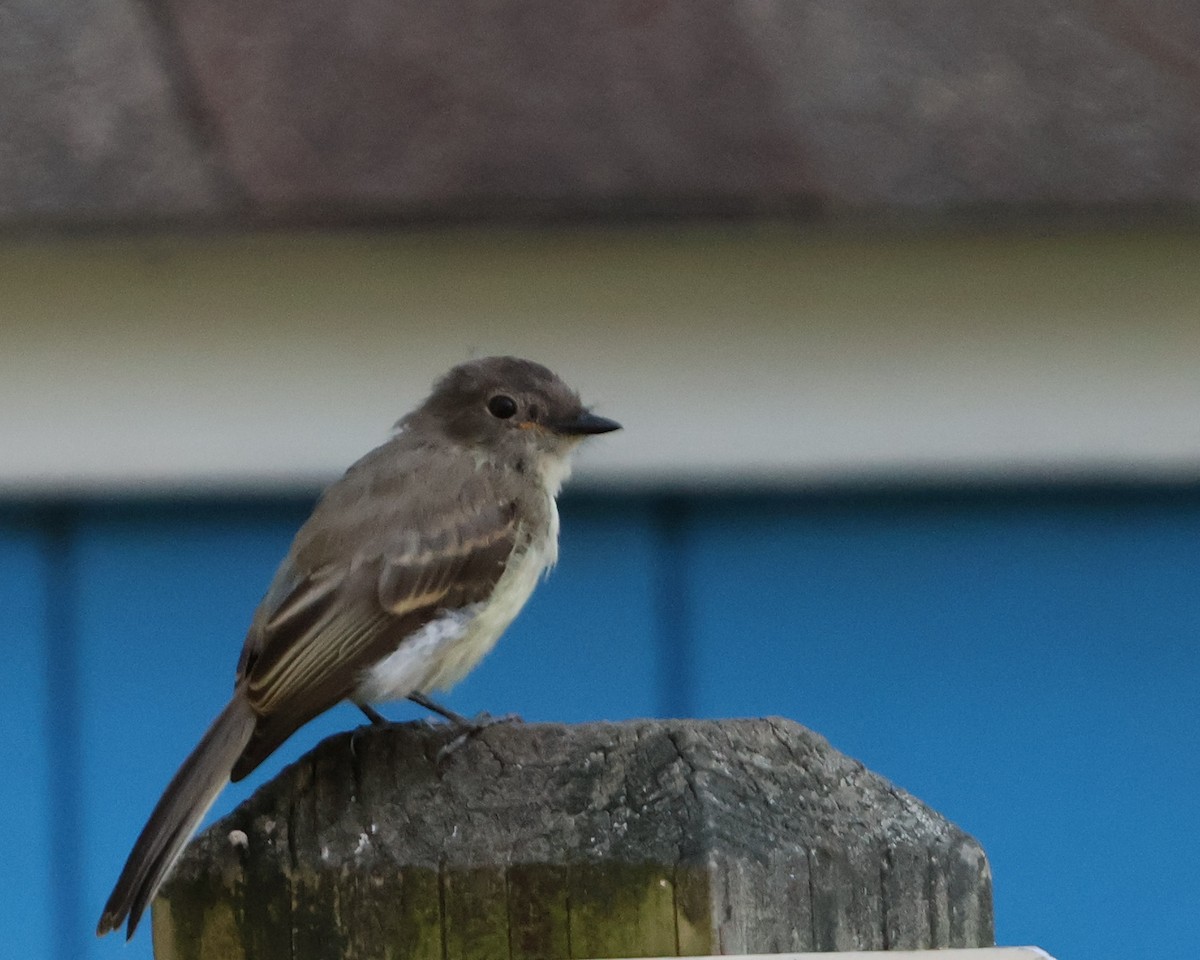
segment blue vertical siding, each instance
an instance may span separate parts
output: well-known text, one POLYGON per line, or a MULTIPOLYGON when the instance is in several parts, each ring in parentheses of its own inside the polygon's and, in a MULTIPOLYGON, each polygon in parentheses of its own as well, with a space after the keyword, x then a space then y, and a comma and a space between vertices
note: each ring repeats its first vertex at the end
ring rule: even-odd
POLYGON ((834 744, 914 793, 983 840, 995 873, 998 939, 1007 943, 1039 943, 1061 958, 1188 957, 1200 930, 1195 911, 1164 911, 1163 896, 1200 904, 1200 884, 1192 867, 1200 854, 1200 831, 1186 827, 1200 775, 1195 745, 1200 739, 1200 501, 1190 495, 1079 494, 1063 496, 860 497, 696 505, 690 550, 698 714, 784 713, 826 734, 834 744))
POLYGON ((0 922, 6 950, 14 957, 55 957, 52 905, 58 901, 53 851, 64 849, 55 834, 55 802, 60 792, 55 781, 56 751, 48 736, 52 710, 71 711, 70 703, 53 703, 50 695, 54 677, 49 658, 51 647, 48 626, 51 548, 46 536, 30 516, 0 514, 0 648, 4 653, 4 667, 0 673, 0 813, 7 838, 0 861, 0 922))
MULTIPOLYGON (((87 788, 82 877, 88 909, 82 920, 79 958, 111 956, 117 936, 100 942, 90 932, 126 854, 163 787, 229 696, 241 641, 253 609, 297 526, 307 513, 308 504, 251 509, 235 506, 132 507, 100 504, 81 510, 75 533, 80 664, 84 675, 105 680, 86 684, 80 713, 88 719, 83 732, 82 779, 87 788)), ((151 956, 145 929, 120 956, 142 958, 151 956)), ((240 784, 223 795, 213 813, 225 811, 250 788, 240 784)))
MULTIPOLYGON (((993 859, 999 940, 1041 943, 1061 958, 1190 957, 1200 932, 1194 797, 1200 793, 1200 490, 1131 489, 765 497, 569 497, 564 503, 561 563, 487 661, 446 699, 456 709, 571 721, 648 715, 787 715, 807 724, 977 834, 993 859)), ((0 806, 22 839, 0 863, 7 948, 33 960, 150 956, 149 938, 95 940, 91 930, 114 876, 159 792, 229 693, 240 641, 254 606, 310 500, 90 504, 0 512, 0 600, 9 669, 0 673, 0 713, 4 726, 0 806)), ((249 781, 229 789, 212 814, 221 814, 327 733, 360 723, 357 711, 343 706, 303 730, 249 781)), ((407 704, 384 708, 397 719, 421 714, 407 704)))

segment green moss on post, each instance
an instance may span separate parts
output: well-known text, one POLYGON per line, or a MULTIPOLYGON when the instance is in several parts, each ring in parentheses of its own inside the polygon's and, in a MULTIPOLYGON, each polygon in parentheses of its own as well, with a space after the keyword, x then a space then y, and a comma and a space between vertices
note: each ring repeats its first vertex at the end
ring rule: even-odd
POLYGON ((677 955, 677 943, 673 870, 661 864, 631 864, 612 862, 578 865, 571 872, 568 896, 570 905, 571 957, 656 957, 677 955))

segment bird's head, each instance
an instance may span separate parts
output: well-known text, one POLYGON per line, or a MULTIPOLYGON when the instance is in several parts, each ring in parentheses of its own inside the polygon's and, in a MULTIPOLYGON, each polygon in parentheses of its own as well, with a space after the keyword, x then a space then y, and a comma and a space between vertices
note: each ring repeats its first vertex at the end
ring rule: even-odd
POLYGON ((513 357, 488 357, 455 366, 436 383, 428 399, 402 423, 436 431, 459 444, 514 463, 524 462, 564 461, 583 438, 620 429, 617 422, 591 413, 582 403, 577 393, 546 367, 531 361, 513 357))

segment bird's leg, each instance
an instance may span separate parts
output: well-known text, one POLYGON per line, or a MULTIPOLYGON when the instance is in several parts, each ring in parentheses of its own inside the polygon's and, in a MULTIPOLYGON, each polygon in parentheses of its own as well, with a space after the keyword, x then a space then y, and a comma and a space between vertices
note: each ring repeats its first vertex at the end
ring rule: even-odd
POLYGON ((358 707, 371 723, 376 726, 388 726, 390 722, 371 706, 366 704, 358 704, 358 707))
POLYGON ((407 697, 410 701, 444 717, 456 730, 456 735, 441 748, 436 757, 436 762, 440 764, 469 740, 478 735, 491 726, 498 723, 520 722, 521 718, 515 714, 511 714, 499 717, 492 717, 486 713, 481 713, 471 720, 441 705, 419 692, 414 692, 407 697))
MULTIPOLYGON (((494 724, 512 722, 520 722, 521 718, 515 714, 511 714, 499 717, 492 717, 484 712, 474 718, 469 719, 438 703, 420 692, 413 692, 406 697, 412 702, 444 718, 455 730, 455 736, 439 750, 436 759, 439 764, 469 740, 494 724)), ((372 707, 366 704, 356 704, 373 726, 387 726, 391 723, 372 707)))
MULTIPOLYGON (((441 716, 457 727, 470 727, 475 725, 472 721, 430 699, 422 694, 414 692, 407 697, 410 701, 441 716)), ((368 704, 356 704, 360 710, 374 726, 385 726, 390 725, 390 721, 368 704)))
POLYGON ((455 712, 441 705, 419 692, 414 692, 407 695, 410 701, 424 708, 441 716, 457 727, 462 728, 475 728, 479 722, 470 720, 455 712))
POLYGON ((453 725, 461 730, 474 734, 494 724, 504 722, 521 722, 521 717, 516 714, 507 714, 500 717, 493 717, 486 712, 481 712, 473 718, 467 718, 447 708, 419 692, 414 692, 407 697, 412 702, 442 716, 453 725))

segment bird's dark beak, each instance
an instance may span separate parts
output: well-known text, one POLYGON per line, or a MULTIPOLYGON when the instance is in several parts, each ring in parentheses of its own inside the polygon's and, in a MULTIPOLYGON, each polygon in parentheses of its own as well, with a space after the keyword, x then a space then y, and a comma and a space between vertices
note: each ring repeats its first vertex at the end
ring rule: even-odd
POLYGON ((572 419, 558 422, 552 425, 552 429, 556 432, 565 435, 592 435, 606 433, 621 429, 621 425, 613 420, 598 416, 587 411, 583 411, 572 419))

